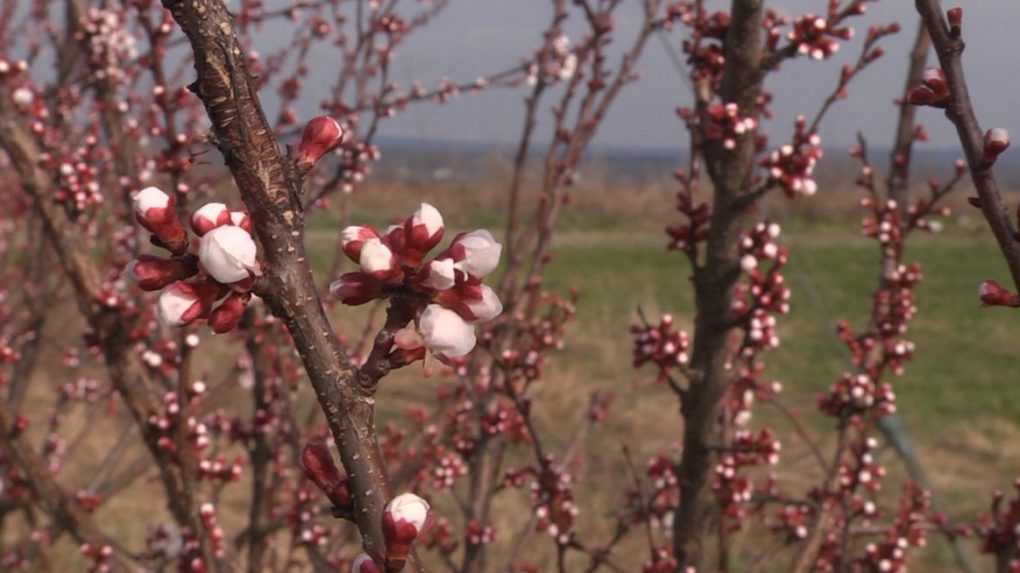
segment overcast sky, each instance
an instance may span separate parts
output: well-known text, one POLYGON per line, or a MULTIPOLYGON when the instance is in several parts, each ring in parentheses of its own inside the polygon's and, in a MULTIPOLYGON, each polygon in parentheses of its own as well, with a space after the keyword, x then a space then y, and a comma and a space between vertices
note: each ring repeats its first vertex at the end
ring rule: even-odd
MULTIPOLYGON (((867 25, 899 21, 905 30, 883 42, 888 54, 859 77, 851 87, 851 97, 832 112, 822 132, 826 146, 850 145, 860 128, 876 146, 889 142, 895 111, 891 102, 900 92, 917 21, 912 0, 883 0, 869 5, 869 13, 853 22, 859 34, 837 54, 836 62, 792 61, 770 79, 768 86, 776 95, 776 117, 768 131, 786 138, 796 113, 813 113, 834 84, 840 65, 856 57, 867 25)), ((536 47, 549 16, 549 0, 453 0, 444 13, 426 29, 416 33, 396 56, 393 77, 405 86, 417 78, 432 86, 442 76, 464 81, 514 64, 536 47)), ((1016 30, 1020 17, 1020 2, 1013 0, 962 0, 965 11, 964 33, 968 43, 965 55, 966 69, 982 125, 1020 129, 1020 117, 1016 104, 1020 79, 1020 39, 1016 30), (1012 49, 1002 47, 1014 41, 1012 49)), ((690 101, 686 87, 673 68, 660 41, 652 39, 638 68, 643 78, 623 94, 598 135, 597 143, 632 146, 675 146, 682 138, 679 122, 674 119, 673 109, 690 101)), ((473 142, 513 142, 520 129, 523 90, 518 89, 463 96, 446 106, 420 105, 385 123, 381 135, 473 142)), ((926 109, 921 116, 937 147, 956 146, 955 136, 941 112, 926 109)), ((640 13, 638 0, 623 0, 625 7, 617 21, 616 39, 621 45, 631 38, 640 13)), ((769 3, 789 15, 825 10, 826 0, 779 0, 769 3)), ((311 80, 324 90, 336 75, 331 71, 311 80)), ((327 71, 333 59, 318 55, 315 69, 327 71)), ((320 97, 308 91, 305 104, 314 106, 320 97)), ((682 38, 678 30, 669 37, 677 47, 682 38)), ((709 7, 728 6, 729 2, 709 0, 709 7)))

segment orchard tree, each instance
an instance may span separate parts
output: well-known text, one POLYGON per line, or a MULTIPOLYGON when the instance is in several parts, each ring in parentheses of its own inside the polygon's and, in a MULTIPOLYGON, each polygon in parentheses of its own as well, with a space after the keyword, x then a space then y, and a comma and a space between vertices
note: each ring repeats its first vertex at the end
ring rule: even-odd
MULTIPOLYGON (((910 62, 888 174, 873 167, 864 135, 851 153, 860 165, 864 230, 881 253, 871 311, 858 327, 842 321, 836 331, 851 355, 845 372, 817 402, 832 438, 812 434, 780 397, 783 385, 767 376, 763 358, 776 347, 792 295, 782 272, 790 257, 777 222, 761 218, 762 202, 775 193, 797 201, 818 201, 814 170, 823 153, 818 128, 860 75, 884 53, 881 40, 900 31, 899 23, 873 24, 855 38, 854 28, 876 0, 829 0, 818 11, 789 18, 759 0, 733 0, 727 9, 712 10, 702 0, 548 0, 549 19, 533 51, 500 71, 461 83, 401 86, 391 79, 391 61, 411 36, 455 5, 442 0, 300 0, 279 8, 248 0, 234 7, 217 0, 6 2, 0 10, 0 144, 9 173, 2 183, 0 369, 0 524, 5 526, 0 563, 12 570, 66 570, 60 539, 71 538, 80 554, 73 567, 95 571, 386 571, 738 571, 773 567, 793 571, 905 571, 912 552, 935 533, 951 542, 960 570, 973 570, 957 539, 974 535, 1003 571, 1017 571, 1018 502, 997 493, 990 519, 957 523, 935 510, 918 467, 897 500, 878 494, 886 473, 877 449, 898 406, 893 381, 919 348, 907 337, 922 273, 904 249, 914 232, 935 231, 948 212, 941 202, 971 169, 981 206, 1020 285, 1016 232, 998 197, 991 166, 1009 144, 1004 131, 979 132, 960 66, 962 12, 917 0, 923 21, 910 62), (610 415, 611 393, 595 390, 575 423, 546 428, 536 422, 541 385, 577 311, 578 296, 546 289, 557 225, 571 199, 582 159, 619 95, 639 79, 639 61, 654 34, 681 48, 693 103, 677 111, 691 154, 676 175, 678 222, 667 229, 669 248, 684 254, 695 297, 692 333, 669 314, 634 325, 634 366, 650 365, 678 402, 678 417, 643 471, 624 448, 628 484, 609 516, 588 507, 577 487, 584 477, 577 460, 591 431, 610 415), (350 218, 363 182, 382 155, 374 142, 383 122, 414 104, 448 104, 459 94, 497 88, 524 91, 523 122, 506 188, 504 229, 447 233, 441 206, 424 202, 383 230, 350 218), (835 73, 835 85, 814 114, 793 118, 789 140, 770 143, 761 126, 773 116, 765 82, 794 57, 825 61, 855 41, 860 56, 835 73), (927 136, 914 117, 914 105, 942 107, 960 130, 966 156, 921 198, 909 195, 912 147, 927 136), (441 374, 430 399, 377 424, 378 389, 393 370, 441 374), (803 440, 819 468, 807 490, 783 483, 769 468, 784 463, 779 435, 803 440), (340 222, 325 276, 313 276, 306 222, 318 211, 331 209, 340 222), (46 333, 68 327, 68 297, 84 327, 60 352, 55 384, 34 374, 51 356, 46 333), (78 447, 97 433, 70 434, 75 415, 117 429, 101 460, 87 459, 78 447), (104 511, 139 486, 150 496, 136 524, 110 523, 104 511), (323 116, 299 120, 311 73, 337 76, 319 102, 323 116), (777 407, 792 424, 788 431, 756 426, 759 404, 777 407), (286 29, 288 41, 275 53, 258 52, 260 37, 286 29), (312 53, 324 48, 340 56, 336 70, 313 69, 312 53), (366 325, 351 325, 347 305, 371 308, 366 325), (517 530, 496 530, 495 516, 509 507, 517 530), (275 89, 280 108, 272 122, 260 100, 275 89), (923 69, 931 38, 942 69, 923 69), (227 365, 212 373, 197 370, 202 356, 227 365), (636 26, 619 26, 624 8, 640 13, 636 26)), ((985 305, 1020 306, 1014 292, 988 281, 980 289, 985 305)))

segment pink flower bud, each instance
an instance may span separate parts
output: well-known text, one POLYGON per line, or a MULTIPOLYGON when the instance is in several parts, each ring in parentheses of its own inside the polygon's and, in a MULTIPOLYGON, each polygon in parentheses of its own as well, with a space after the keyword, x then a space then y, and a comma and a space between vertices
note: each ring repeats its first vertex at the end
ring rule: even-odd
POLYGON ((419 330, 424 340, 426 346, 432 353, 442 356, 453 358, 464 356, 474 348, 476 341, 474 327, 466 322, 459 314, 436 304, 429 304, 421 316, 419 322, 419 330))
POLYGON ((341 275, 338 280, 330 284, 330 293, 336 297, 344 304, 354 306, 364 304, 381 296, 381 284, 371 276, 360 272, 354 272, 341 275))
POLYGON ((127 270, 131 278, 136 281, 141 290, 151 291, 159 290, 174 282, 188 278, 198 273, 197 260, 191 255, 184 257, 169 259, 143 254, 129 264, 127 270))
POLYGON ((411 544, 423 531, 428 521, 430 506, 425 500, 411 493, 404 493, 394 498, 386 505, 383 518, 383 530, 386 541, 387 562, 405 560, 409 553, 411 544))
POLYGON ((304 166, 309 167, 315 163, 326 153, 340 143, 343 137, 343 131, 339 123, 331 117, 325 116, 319 116, 309 121, 304 130, 298 150, 298 162, 304 166))
POLYGON ((455 262, 451 259, 445 259, 441 260, 432 260, 423 270, 422 275, 422 283, 424 286, 438 290, 447 290, 454 286, 455 282, 455 262))
POLYGON ((502 313, 503 308, 498 296, 493 289, 486 285, 481 285, 480 289, 481 291, 479 299, 466 302, 466 306, 473 316, 475 321, 488 321, 494 319, 502 313))
POLYGON ((339 471, 325 442, 321 440, 315 440, 307 443, 303 449, 301 456, 301 465, 306 477, 314 483, 330 500, 333 505, 340 508, 345 508, 351 506, 351 498, 346 477, 339 471))
POLYGON ((407 247, 414 250, 423 255, 436 246, 442 238, 444 230, 443 218, 437 209, 428 203, 421 203, 419 208, 405 223, 405 239, 407 247))
POLYGON ((245 309, 251 297, 251 293, 234 291, 229 294, 225 300, 212 310, 208 318, 208 323, 211 328, 216 334, 220 334, 228 332, 236 328, 242 317, 245 309))
POLYGON ((182 254, 187 251, 188 240, 186 232, 179 220, 174 209, 175 202, 173 198, 155 187, 147 187, 137 193, 134 197, 134 208, 136 220, 146 229, 154 235, 157 244, 168 249, 175 254, 182 254))
POLYGON ((356 557, 352 563, 351 573, 383 573, 383 569, 367 554, 363 553, 356 557))
POLYGON ((224 284, 229 284, 248 279, 257 269, 256 255, 257 249, 254 241, 249 233, 237 226, 225 225, 211 230, 201 238, 199 250, 199 259, 204 270, 217 281, 224 284))
POLYGON ((192 283, 178 282, 174 283, 162 291, 157 303, 158 318, 165 326, 184 326, 200 318, 207 316, 214 302, 222 295, 223 287, 211 282, 204 281, 192 283))
POLYGON ((1020 307, 1020 296, 1010 291, 1002 286, 994 280, 985 280, 979 286, 979 297, 983 305, 988 306, 997 306, 1020 307))
POLYGON ((377 238, 372 238, 364 241, 361 248, 358 261, 362 271, 380 280, 386 280, 393 277, 400 272, 396 258, 390 248, 377 238))
POLYGON ((984 140, 984 161, 988 164, 994 163, 997 157, 1008 148, 1010 144, 1007 130, 1000 128, 993 128, 986 132, 984 140))
POLYGON ((199 236, 203 236, 213 229, 230 223, 231 216, 229 211, 226 206, 222 203, 211 202, 206 204, 194 212, 191 218, 191 226, 194 232, 199 236))
POLYGON ((478 230, 459 235, 449 247, 447 253, 456 263, 455 268, 475 278, 482 278, 496 269, 499 263, 502 247, 487 230, 478 230))
POLYGON ((503 310, 501 302, 493 289, 484 284, 472 283, 467 283, 450 290, 442 291, 435 300, 447 308, 455 311, 464 319, 470 322, 484 322, 496 318, 503 310))
POLYGON ((350 259, 356 263, 360 261, 361 251, 362 247, 367 240, 372 239, 378 239, 379 237, 376 231, 370 227, 362 226, 350 226, 343 229, 340 237, 342 250, 350 259))

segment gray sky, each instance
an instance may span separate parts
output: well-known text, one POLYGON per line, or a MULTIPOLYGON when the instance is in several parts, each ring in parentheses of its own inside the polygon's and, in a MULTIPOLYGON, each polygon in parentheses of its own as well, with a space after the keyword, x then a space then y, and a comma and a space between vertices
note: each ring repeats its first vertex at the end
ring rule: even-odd
MULTIPOLYGON (((796 113, 812 114, 833 86, 841 64, 856 58, 867 25, 899 21, 905 30, 883 42, 888 54, 852 83, 850 97, 832 111, 821 133, 827 146, 852 144, 857 130, 863 130, 875 146, 889 143, 895 111, 891 101, 901 92, 908 51, 918 23, 911 0, 883 0, 870 6, 866 15, 853 21, 859 35, 828 63, 796 59, 770 78, 768 87, 776 94, 775 118, 767 129, 775 137, 787 137, 796 113)), ((396 56, 393 77, 406 87, 416 78, 431 86, 442 76, 461 81, 510 66, 536 47, 549 16, 548 0, 452 0, 449 8, 425 30, 416 33, 396 56)), ((964 61, 982 125, 1020 129, 1015 104, 1020 76, 1020 60, 1015 49, 1003 49, 1003 44, 1015 38, 1020 15, 1020 2, 1009 0, 961 0, 965 12, 964 33, 968 43, 964 61)), ((600 132, 596 143, 617 145, 674 146, 683 139, 680 122, 674 119, 673 109, 690 101, 685 85, 674 71, 660 42, 652 39, 639 66, 643 79, 624 92, 600 132)), ((514 142, 520 129, 523 90, 498 90, 462 97, 445 106, 422 104, 385 123, 381 133, 390 136, 478 142, 514 142)), ((921 117, 936 147, 956 146, 955 136, 941 112, 925 109, 921 117)), ((625 7, 617 23, 617 42, 629 42, 639 16, 638 0, 624 0, 625 7)), ((826 0, 777 0, 770 4, 790 15, 825 10, 826 0)), ((331 70, 312 82, 304 100, 313 106, 323 92, 315 93, 316 80, 324 90, 335 75, 331 70)), ((331 60, 319 55, 314 61, 318 69, 327 70, 331 60)), ((726 6, 728 1, 709 1, 709 7, 726 6)), ((674 31, 671 41, 678 46, 682 36, 674 31)))

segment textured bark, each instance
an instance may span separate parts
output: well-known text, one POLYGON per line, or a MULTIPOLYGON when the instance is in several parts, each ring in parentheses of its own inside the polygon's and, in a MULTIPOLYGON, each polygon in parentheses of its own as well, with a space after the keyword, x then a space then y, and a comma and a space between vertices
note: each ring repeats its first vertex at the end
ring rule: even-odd
POLYGON ((301 356, 349 476, 355 504, 354 517, 363 536, 366 551, 379 559, 385 554, 380 517, 388 497, 373 424, 375 386, 357 384, 357 372, 344 353, 323 308, 306 259, 303 240, 304 222, 301 206, 301 175, 282 153, 261 108, 256 90, 256 82, 246 68, 244 53, 236 38, 229 13, 219 0, 163 0, 186 35, 193 49, 197 80, 190 88, 202 100, 212 124, 212 133, 252 217, 265 266, 259 293, 286 325, 301 356))
MULTIPOLYGON (((738 199, 746 191, 753 166, 754 150, 753 136, 741 137, 734 150, 726 150, 720 142, 706 142, 704 149, 706 167, 713 184, 713 212, 704 265, 695 268, 694 279, 697 312, 691 366, 695 377, 682 403, 684 422, 683 452, 678 468, 681 496, 674 523, 674 552, 679 564, 678 572, 689 566, 703 569, 706 555, 704 541, 714 530, 710 525, 714 508, 713 496, 708 484, 713 466, 713 455, 709 445, 715 443, 718 432, 719 406, 729 380, 726 364, 730 356, 728 340, 731 329, 730 312, 734 287, 740 275, 738 247, 741 233, 746 226, 749 212, 740 206, 738 199)), ((759 0, 733 0, 731 25, 726 40, 726 63, 720 94, 722 101, 736 103, 744 114, 753 109, 761 89, 762 29, 763 2, 759 0)))

